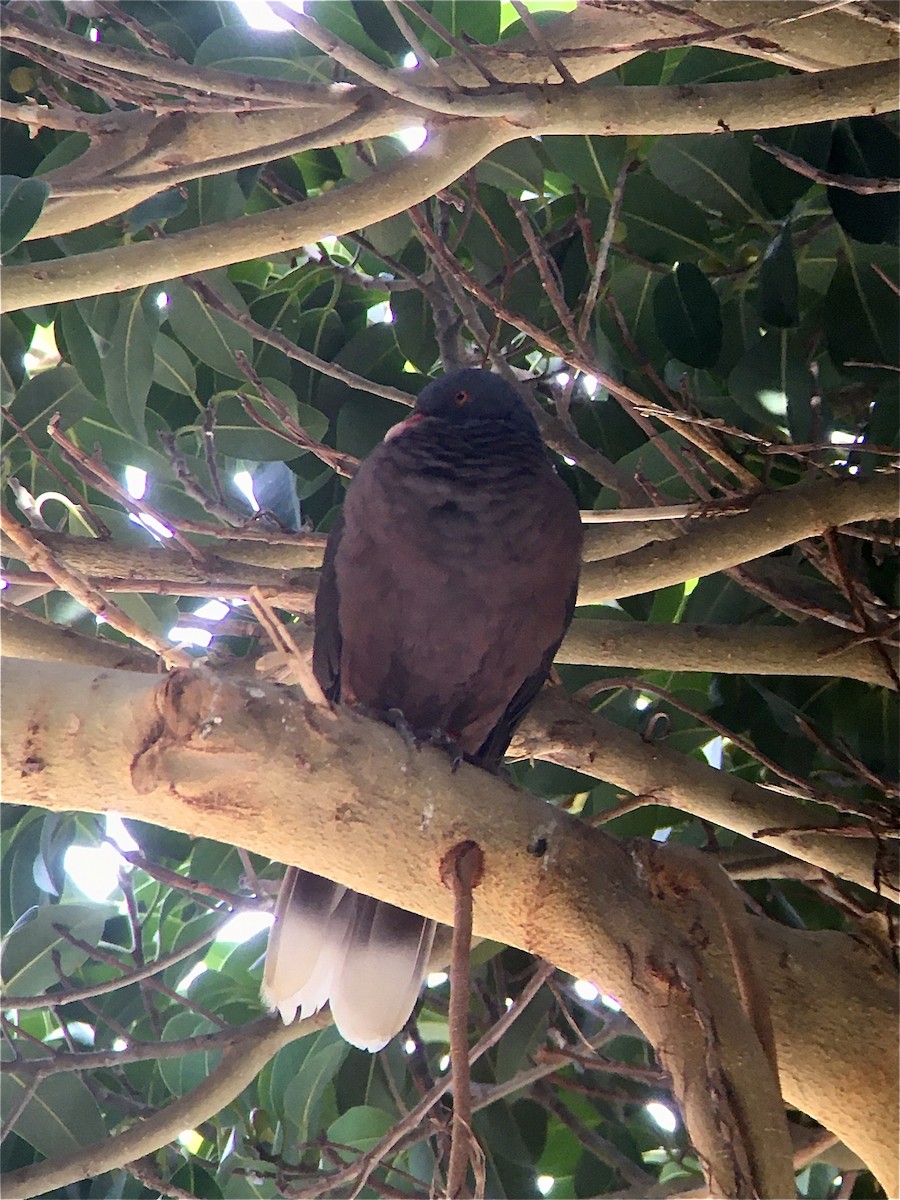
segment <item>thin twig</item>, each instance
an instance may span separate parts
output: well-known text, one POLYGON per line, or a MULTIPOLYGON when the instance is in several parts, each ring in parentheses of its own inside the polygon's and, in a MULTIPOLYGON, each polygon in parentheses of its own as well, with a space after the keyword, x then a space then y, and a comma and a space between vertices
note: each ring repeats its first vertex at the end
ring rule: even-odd
POLYGON ((564 84, 577 86, 577 82, 562 60, 561 54, 551 43, 544 32, 535 20, 523 0, 512 0, 512 4, 515 10, 539 51, 545 54, 560 76, 564 84))
POLYGON ((890 178, 868 178, 829 172, 813 166, 801 158, 767 141, 758 133, 753 135, 753 143, 790 170, 825 186, 835 187, 863 195, 890 193, 900 191, 900 179, 890 178))
POLYGON ((294 641, 288 630, 278 619, 274 611, 260 590, 255 586, 250 588, 248 595, 249 605, 275 647, 286 659, 290 682, 296 683, 302 690, 307 700, 330 716, 334 715, 330 703, 324 693, 306 657, 294 641))
POLYGON ((353 389, 371 393, 410 407, 415 404, 415 397, 397 389, 375 383, 347 369, 323 359, 302 349, 282 335, 260 324, 234 306, 220 295, 201 278, 196 276, 186 276, 183 281, 210 307, 229 317, 232 321, 252 334, 254 338, 279 350, 288 357, 341 382, 353 389))
MULTIPOLYGON (((48 423, 48 432, 53 441, 59 446, 64 456, 75 468, 81 477, 118 502, 136 517, 147 516, 165 527, 169 527, 166 516, 145 501, 136 501, 129 493, 112 475, 100 460, 87 454, 62 432, 59 425, 60 416, 57 412, 48 423)), ((203 550, 197 548, 175 527, 172 531, 172 539, 198 564, 202 563, 206 556, 203 550)))
POLYGON ((623 199, 625 182, 633 162, 626 157, 621 163, 610 201, 610 209, 593 266, 591 279, 578 322, 578 340, 583 342, 586 336, 606 270, 610 250, 623 199))

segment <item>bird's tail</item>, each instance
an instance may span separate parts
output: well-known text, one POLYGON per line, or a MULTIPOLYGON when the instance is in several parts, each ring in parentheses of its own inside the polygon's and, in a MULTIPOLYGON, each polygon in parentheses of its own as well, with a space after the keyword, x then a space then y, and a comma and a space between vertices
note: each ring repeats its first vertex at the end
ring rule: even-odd
POLYGON ((404 1026, 412 1011, 427 971, 436 927, 434 922, 359 893, 295 867, 289 867, 281 885, 265 961, 263 997, 272 1010, 278 1010, 287 1025, 299 1011, 301 1018, 311 1015, 328 1003, 341 1035, 352 1044, 371 1051, 381 1049, 404 1026))

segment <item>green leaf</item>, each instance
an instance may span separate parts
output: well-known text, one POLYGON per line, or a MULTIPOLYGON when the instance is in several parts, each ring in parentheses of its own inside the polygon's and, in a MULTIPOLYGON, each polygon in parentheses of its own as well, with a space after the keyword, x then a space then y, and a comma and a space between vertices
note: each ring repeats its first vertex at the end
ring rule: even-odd
POLYGON ((653 262, 665 262, 671 264, 679 260, 694 261, 709 253, 714 244, 708 221, 701 209, 649 174, 645 172, 630 175, 625 183, 619 219, 627 231, 626 246, 635 253, 653 262))
POLYGON ((0 254, 6 254, 22 242, 38 220, 46 200, 50 193, 50 186, 42 180, 33 178, 24 179, 11 175, 1 175, 0 180, 0 254))
MULTIPOLYGON (((431 9, 431 15, 451 34, 484 44, 494 44, 500 36, 500 4, 495 0, 434 0, 431 9)), ((433 47, 431 40, 426 39, 429 50, 437 48, 439 53, 447 53, 447 47, 433 35, 430 36, 438 45, 433 47)))
POLYGON ((523 191, 530 191, 540 196, 544 186, 544 168, 541 160, 531 143, 525 139, 520 139, 492 152, 478 163, 475 174, 478 180, 496 187, 517 198, 523 191))
POLYGON ((653 307, 657 331, 662 341, 675 356, 683 362, 696 367, 712 367, 718 359, 722 340, 722 326, 719 300, 706 276, 693 263, 680 263, 673 272, 660 280, 654 292, 653 307))
POLYGON ((121 298, 119 313, 108 349, 103 358, 103 367, 109 411, 121 429, 140 440, 146 440, 144 410, 154 370, 154 345, 158 330, 158 321, 155 313, 148 314, 146 310, 148 301, 147 288, 124 294, 121 298))
MULTIPOLYGON (((244 379, 236 363, 235 356, 239 350, 252 359, 253 339, 249 333, 229 318, 207 307, 192 289, 177 280, 165 284, 165 290, 169 297, 169 302, 165 309, 166 318, 173 333, 186 349, 202 361, 226 376, 244 379)), ((211 288, 243 313, 247 311, 244 299, 222 271, 206 272, 203 277, 211 288)))
POLYGON ((435 333, 433 311, 424 294, 417 289, 392 293, 390 303, 395 319, 395 330, 399 348, 409 362, 424 374, 428 374, 439 359, 439 348, 435 333))
POLYGON ((94 333, 85 321, 81 308, 75 301, 60 305, 57 320, 57 328, 65 345, 65 355, 74 367, 85 386, 99 401, 106 401, 106 384, 103 368, 103 363, 94 333))
MULTIPOLYGON (((96 1101, 79 1074, 75 1072, 59 1072, 41 1081, 13 1125, 13 1130, 39 1153, 49 1159, 77 1151, 85 1146, 106 1141, 108 1134, 96 1101)), ((8 1113, 14 1112, 33 1080, 28 1068, 21 1069, 9 1062, 10 1047, 4 1043, 4 1106, 8 1113)), ((39 1047, 17 1038, 15 1046, 19 1056, 27 1061, 43 1057, 39 1047)))
POLYGON ((190 396, 195 395, 197 384, 196 371, 190 358, 179 344, 163 333, 159 333, 156 340, 153 373, 153 381, 161 386, 178 393, 190 396))
POLYGON ((729 375, 728 383, 731 393, 740 406, 764 426, 788 426, 796 442, 809 441, 811 430, 811 400, 815 389, 811 372, 797 346, 795 337, 785 330, 771 330, 748 350, 729 375))
MULTIPOLYGON (((218 453, 255 462, 290 461, 307 452, 299 448, 292 442, 264 429, 246 413, 237 393, 224 393, 216 400, 215 445, 218 453)), ((327 418, 318 410, 306 405, 299 404, 293 392, 278 380, 266 379, 262 382, 274 395, 284 403, 298 422, 311 437, 319 441, 327 431, 327 418)), ((251 396, 253 389, 248 385, 246 393, 256 408, 265 419, 277 425, 278 421, 266 408, 262 401, 251 396)), ((198 428, 197 437, 202 436, 198 428)))
POLYGON ((198 48, 194 60, 196 66, 213 66, 219 69, 268 78, 278 78, 293 82, 330 81, 330 58, 293 31, 261 31, 239 26, 226 26, 211 33, 198 48))
POLYGON ((159 224, 184 212, 187 205, 187 198, 182 187, 173 187, 160 192, 130 209, 125 216, 130 232, 135 233, 152 224, 159 224))
POLYGON ((10 935, 4 949, 2 965, 3 988, 8 997, 40 995, 60 981, 54 962, 54 953, 59 955, 60 968, 65 975, 70 975, 89 959, 89 954, 68 942, 53 926, 61 927, 83 942, 93 945, 98 943, 106 920, 118 912, 114 905, 90 903, 44 904, 29 923, 10 935))
POLYGON ((782 229, 767 248, 761 265, 758 300, 760 317, 764 323, 779 327, 789 327, 798 324, 800 316, 798 275, 793 250, 790 221, 786 221, 782 229))
MULTIPOLYGON (((779 219, 788 216, 794 204, 814 186, 813 180, 784 165, 770 154, 754 145, 750 154, 750 173, 754 188, 770 213, 779 219)), ((832 141, 832 122, 821 122, 807 125, 763 130, 759 131, 764 141, 785 150, 814 167, 826 168, 832 141)))
MULTIPOLYGON (((203 1082, 217 1066, 223 1053, 217 1050, 202 1050, 172 1058, 160 1059, 157 1064, 160 1075, 169 1091, 176 1096, 183 1096, 203 1082)), ((178 1012, 167 1022, 163 1034, 163 1041, 173 1040, 217 1032, 219 1027, 207 1018, 193 1012, 178 1012)))
MULTIPOLYGON (((56 413, 60 413, 60 429, 66 430, 94 408, 95 402, 79 378, 75 368, 67 364, 61 364, 34 376, 19 389, 10 407, 12 414, 38 447, 45 449, 52 444, 46 425, 56 413)), ((5 441, 14 439, 15 433, 11 426, 6 429, 5 441)))
POLYGON ((556 135, 545 137, 542 142, 542 149, 549 157, 556 170, 568 180, 576 184, 588 194, 611 200, 615 184, 627 143, 625 137, 617 136, 606 138, 584 135, 556 135))
MULTIPOLYGON (((894 251, 852 253, 837 267, 825 297, 824 308, 824 323, 829 353, 835 364, 842 367, 849 362, 885 364, 889 367, 898 365, 898 299, 896 291, 897 263, 894 251), (872 269, 875 263, 894 281, 894 288, 885 282, 872 269)), ((871 368, 858 368, 865 371, 871 376, 871 368)))
MULTIPOLYGON (((875 117, 859 117, 838 123, 835 129, 828 166, 829 172, 873 179, 896 177, 900 155, 900 139, 884 121, 875 117)), ((834 215, 844 230, 858 241, 869 244, 897 243, 900 230, 900 198, 896 192, 864 195, 840 187, 827 187, 826 192, 834 215)))
POLYGON ((41 176, 67 165, 77 159, 89 148, 91 141, 89 135, 79 132, 75 132, 61 139, 44 157, 36 169, 35 174, 41 176))
POLYGON ((284 1092, 284 1106, 299 1141, 306 1142, 316 1124, 324 1092, 334 1078, 350 1049, 335 1028, 330 1028, 315 1036, 312 1048, 304 1059, 294 1079, 289 1083, 284 1092))
POLYGON ((364 54, 375 63, 388 66, 392 65, 390 57, 368 34, 361 24, 354 6, 349 0, 306 0, 304 7, 304 14, 314 19, 321 25, 364 54))
MULTIPOLYGON (((359 1153, 364 1153, 373 1148, 395 1123, 395 1117, 381 1109, 366 1105, 350 1107, 335 1121, 328 1127, 327 1134, 329 1142, 351 1147, 359 1153)), ((354 1156, 350 1153, 338 1151, 339 1155, 344 1161, 351 1161, 354 1156)))
POLYGON ((681 195, 721 214, 729 221, 766 225, 768 219, 759 212, 759 199, 754 192, 749 169, 750 142, 739 135, 681 135, 658 138, 646 159, 655 177, 681 195))

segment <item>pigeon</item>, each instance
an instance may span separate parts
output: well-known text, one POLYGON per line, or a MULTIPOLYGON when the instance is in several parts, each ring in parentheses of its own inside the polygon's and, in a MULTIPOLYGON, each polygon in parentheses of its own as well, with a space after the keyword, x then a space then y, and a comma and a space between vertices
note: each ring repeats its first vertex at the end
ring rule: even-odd
MULTIPOLYGON (((410 416, 393 427, 358 468, 327 542, 315 611, 313 670, 328 699, 393 723, 416 742, 448 745, 454 757, 496 772, 514 732, 541 689, 573 614, 583 540, 576 498, 555 471, 527 405, 514 387, 489 370, 461 369, 433 381, 424 387, 410 416)), ((338 1031, 352 1044, 371 1051, 381 1049, 409 1020, 427 972, 436 923, 292 866, 281 884, 265 964, 263 996, 286 1023, 312 1014, 328 1003, 338 1031)))

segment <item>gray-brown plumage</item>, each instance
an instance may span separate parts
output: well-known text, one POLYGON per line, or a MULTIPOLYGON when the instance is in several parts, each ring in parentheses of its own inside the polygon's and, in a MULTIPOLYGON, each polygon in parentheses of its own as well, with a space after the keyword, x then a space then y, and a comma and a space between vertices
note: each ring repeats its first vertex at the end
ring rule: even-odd
MULTIPOLYGON (((491 372, 467 369, 447 375, 425 387, 410 418, 395 427, 359 468, 328 541, 316 605, 314 672, 329 698, 402 720, 417 737, 449 740, 471 763, 496 770, 516 727, 540 690, 573 613, 581 548, 581 527, 575 498, 554 472, 533 419, 515 390, 491 372)), ((402 1028, 414 1005, 426 969, 434 933, 434 923, 291 867, 281 888, 266 964, 264 994, 286 1021, 312 1013, 329 1000, 336 1023, 348 1041, 377 1050, 402 1028)))

